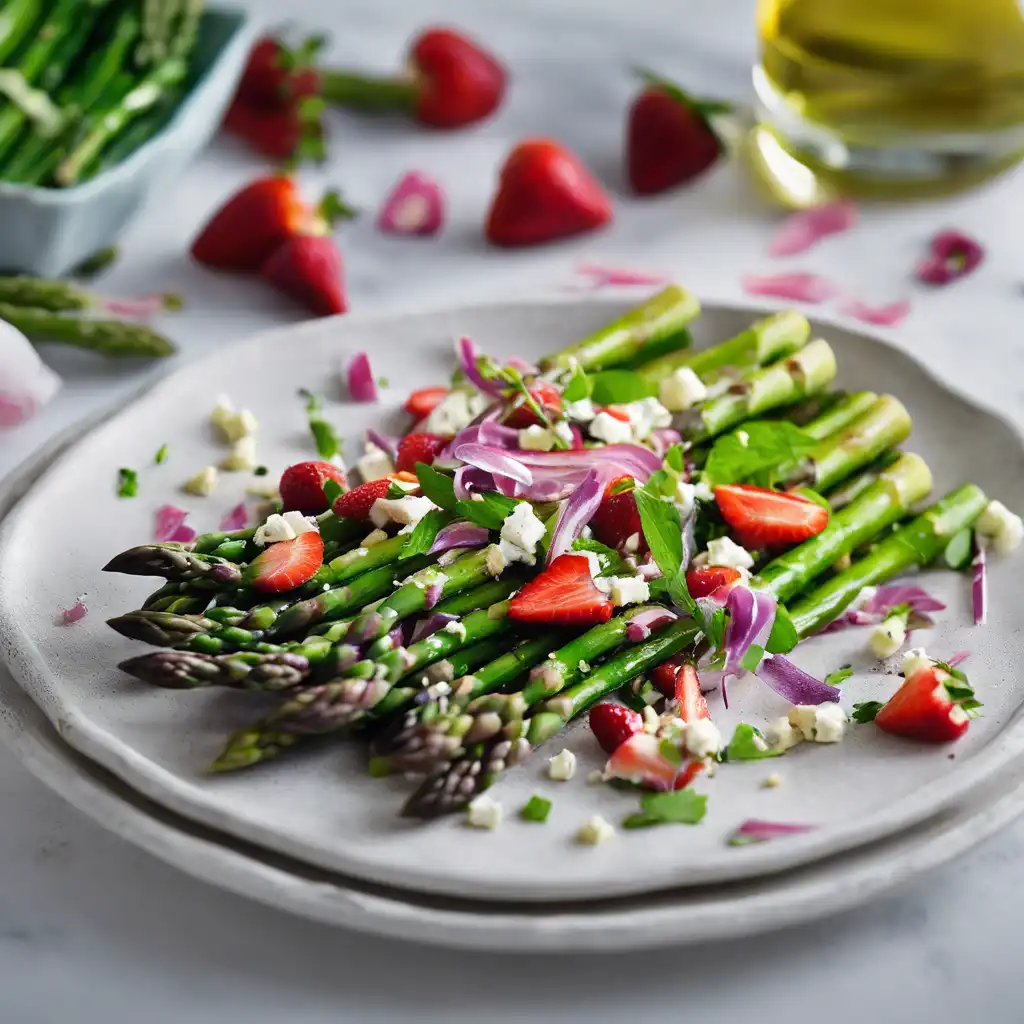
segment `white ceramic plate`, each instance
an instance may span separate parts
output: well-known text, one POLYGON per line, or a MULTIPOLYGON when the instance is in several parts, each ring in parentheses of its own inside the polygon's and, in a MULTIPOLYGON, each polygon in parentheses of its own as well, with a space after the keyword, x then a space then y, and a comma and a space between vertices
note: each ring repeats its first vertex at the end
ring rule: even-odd
MULTIPOLYGON (((113 665, 139 648, 103 626, 105 616, 137 606, 153 583, 99 574, 98 569, 115 551, 150 535, 153 509, 167 500, 181 501, 176 485, 219 455, 204 422, 217 393, 225 389, 256 411, 261 421, 261 457, 275 470, 311 454, 297 388, 329 388, 344 358, 363 348, 392 383, 383 406, 334 405, 330 416, 353 441, 369 423, 385 427, 409 389, 445 379, 451 337, 465 332, 494 354, 536 355, 586 334, 625 308, 623 300, 569 300, 474 308, 432 314, 327 320, 265 335, 181 370, 91 434, 52 466, 9 518, 0 537, 0 641, 16 676, 69 743, 152 799, 196 821, 314 865, 376 882, 472 898, 543 900, 606 896, 753 877, 817 859, 897 831, 936 813, 1004 765, 1021 748, 1020 693, 1016 684, 1017 636, 1024 622, 1010 565, 991 572, 991 616, 983 632, 970 626, 968 588, 963 578, 938 573, 927 585, 950 604, 934 637, 921 637, 938 655, 972 647, 969 669, 987 709, 955 751, 922 749, 864 727, 836 748, 806 746, 771 764, 731 766, 698 786, 711 794, 708 818, 698 827, 623 834, 598 850, 578 849, 570 840, 577 826, 593 812, 617 821, 635 808, 635 797, 583 781, 601 759, 585 728, 569 734, 581 762, 577 779, 566 785, 546 781, 543 755, 505 778, 495 793, 511 812, 536 791, 553 796, 556 810, 543 829, 513 820, 495 834, 471 833, 456 818, 423 826, 395 818, 404 787, 400 780, 373 781, 364 774, 361 750, 351 747, 323 748, 247 774, 212 779, 203 772, 228 732, 264 712, 269 701, 252 695, 153 692, 119 676, 113 665), (741 849, 726 847, 725 838, 747 816, 818 825, 807 836, 741 849), (115 470, 122 465, 144 467, 139 499, 119 502, 113 495, 115 470), (56 625, 57 612, 87 592, 92 615, 71 629, 56 625), (774 791, 759 789, 768 771, 781 771, 786 784, 774 791), (171 461, 151 468, 153 454, 164 441, 172 444, 171 461)), ((970 478, 1016 507, 1024 507, 1024 451, 1011 427, 943 387, 910 358, 863 334, 823 324, 840 357, 840 385, 890 390, 907 402, 916 424, 911 446, 934 466, 937 493, 970 478)), ((712 710, 727 731, 736 720, 764 722, 785 708, 767 688, 752 680, 733 687, 731 711, 712 710)), ((860 657, 864 636, 852 631, 806 644, 798 660, 818 674, 860 657)), ((696 330, 699 345, 735 334, 759 310, 711 307, 696 330)), ((192 501, 195 524, 205 530, 240 497, 245 482, 227 479, 215 498, 192 501)), ((896 684, 859 662, 864 670, 844 685, 844 703, 888 695, 896 684)))

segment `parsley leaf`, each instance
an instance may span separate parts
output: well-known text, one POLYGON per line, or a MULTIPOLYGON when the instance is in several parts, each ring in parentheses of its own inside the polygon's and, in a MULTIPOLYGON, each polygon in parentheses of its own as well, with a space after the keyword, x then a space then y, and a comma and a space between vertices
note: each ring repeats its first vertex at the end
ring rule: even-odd
POLYGON ((305 400, 309 426, 317 448, 318 453, 322 459, 329 460, 341 454, 341 442, 334 428, 323 416, 322 411, 323 407, 319 397, 304 389, 299 393, 305 400))
POLYGON ((592 383, 579 364, 575 362, 572 375, 562 392, 563 401, 568 402, 580 401, 590 397, 593 387, 592 383))
POLYGON ((424 463, 416 463, 415 471, 422 493, 436 505, 445 509, 454 509, 456 502, 454 491, 454 482, 452 478, 424 463))
POLYGON ((764 648, 756 644, 751 644, 747 651, 741 659, 741 666, 746 672, 755 673, 761 662, 764 656, 765 652, 764 648))
POLYGON ((118 479, 117 496, 121 498, 132 498, 137 496, 138 492, 138 480, 136 471, 123 467, 118 470, 118 479))
POLYGON ((591 552, 597 555, 601 571, 605 573, 610 572, 620 574, 629 571, 623 558, 618 552, 594 539, 580 537, 573 542, 572 549, 577 552, 591 552))
POLYGON ((169 446, 163 443, 157 451, 154 457, 154 462, 158 465, 162 464, 167 460, 169 453, 169 446))
POLYGON ((591 387, 591 396, 594 402, 601 405, 612 405, 628 403, 657 395, 657 386, 631 371, 625 370, 607 370, 592 375, 590 379, 591 387))
POLYGON ((432 510, 423 517, 409 535, 401 554, 402 560, 418 555, 428 553, 439 531, 453 519, 453 513, 443 510, 432 510))
POLYGON ((863 724, 873 721, 877 715, 883 708, 884 704, 878 701, 868 701, 854 704, 851 716, 854 721, 863 724))
POLYGON ((689 787, 678 791, 667 792, 645 793, 641 798, 641 811, 631 815, 623 822, 623 828, 629 829, 650 827, 661 824, 698 824, 706 814, 707 796, 698 794, 689 787))
POLYGON ((505 519, 514 509, 519 502, 514 499, 492 492, 487 492, 482 494, 482 500, 465 499, 456 501, 455 508, 458 516, 490 530, 499 531, 505 519))
POLYGON ((682 444, 674 444, 666 453, 663 459, 664 465, 677 473, 683 472, 685 465, 685 454, 682 444))
POLYGON ((788 421, 747 422, 743 428, 746 443, 735 433, 725 435, 716 441, 709 452, 704 471, 708 481, 711 485, 733 483, 757 477, 756 483, 771 484, 770 469, 796 461, 806 456, 818 443, 803 431, 788 421))
POLYGON ((825 685, 837 686, 853 675, 853 670, 851 666, 847 665, 828 674, 824 679, 825 685))
POLYGON ((655 496, 645 489, 637 488, 634 492, 645 538, 657 565, 667 579, 674 581, 680 570, 683 556, 682 539, 682 529, 679 511, 676 506, 655 496))
POLYGON ((739 723, 736 728, 732 737, 722 756, 723 761, 735 761, 758 760, 782 755, 782 751, 774 750, 768 745, 760 731, 753 726, 745 723, 739 723))
POLYGON ((521 818, 526 821, 540 823, 545 823, 550 813, 552 806, 552 801, 534 794, 522 809, 520 813, 521 818))
POLYGON ((333 506, 336 501, 345 491, 342 487, 336 480, 328 479, 324 481, 322 489, 329 506, 333 506))

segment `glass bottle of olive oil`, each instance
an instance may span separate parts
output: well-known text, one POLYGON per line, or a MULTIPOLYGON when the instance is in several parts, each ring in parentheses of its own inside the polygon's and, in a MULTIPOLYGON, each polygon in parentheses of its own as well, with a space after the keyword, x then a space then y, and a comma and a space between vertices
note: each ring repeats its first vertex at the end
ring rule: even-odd
POLYGON ((754 163, 779 197, 793 205, 812 205, 838 194, 897 196, 934 194, 969 186, 994 175, 1024 157, 1024 0, 757 0, 761 61, 754 74, 760 124, 751 138, 754 163))

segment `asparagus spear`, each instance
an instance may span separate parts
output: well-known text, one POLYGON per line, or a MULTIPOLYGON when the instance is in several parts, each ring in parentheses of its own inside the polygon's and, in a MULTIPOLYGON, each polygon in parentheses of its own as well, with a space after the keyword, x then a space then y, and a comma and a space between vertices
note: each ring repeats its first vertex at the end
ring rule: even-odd
POLYGON ((170 689, 188 689, 216 686, 275 692, 295 688, 310 674, 310 661, 299 653, 259 654, 244 652, 218 657, 188 652, 171 650, 154 652, 122 662, 119 667, 128 674, 148 683, 170 689))
POLYGON ((96 352, 109 357, 157 358, 171 355, 177 350, 170 341, 145 325, 112 320, 86 319, 65 316, 40 309, 18 307, 0 302, 0 319, 5 320, 26 334, 33 342, 54 341, 96 352))
POLYGON ((5 63, 18 47, 30 34, 42 9, 41 0, 9 0, 0 10, 0 63, 5 63))
POLYGON ((628 313, 577 343, 543 358, 539 364, 542 371, 570 368, 573 360, 586 371, 608 368, 641 356, 648 346, 657 345, 683 331, 700 313, 699 302, 695 297, 677 285, 670 285, 628 313))
POLYGON ((878 397, 874 392, 860 391, 840 396, 837 400, 808 421, 800 425, 802 431, 815 440, 822 441, 847 427, 873 406, 878 397))
POLYGON ((868 554, 803 598, 790 609, 791 618, 801 636, 811 635, 835 619, 857 596, 863 588, 893 577, 915 566, 926 566, 938 557, 954 534, 972 525, 987 505, 987 498, 977 485, 966 484, 953 491, 894 533, 877 543, 868 554))
POLYGON ((171 581, 185 582, 201 579, 208 579, 223 587, 236 585, 242 582, 244 573, 241 567, 215 555, 198 553, 185 544, 167 542, 142 545, 127 550, 117 555, 104 566, 103 571, 146 576, 161 576, 171 581))
POLYGON ((896 451, 888 451, 857 476, 845 481, 837 488, 830 490, 828 495, 829 503, 833 510, 837 510, 849 504, 873 483, 877 480, 881 472, 890 466, 900 457, 900 453, 896 451))

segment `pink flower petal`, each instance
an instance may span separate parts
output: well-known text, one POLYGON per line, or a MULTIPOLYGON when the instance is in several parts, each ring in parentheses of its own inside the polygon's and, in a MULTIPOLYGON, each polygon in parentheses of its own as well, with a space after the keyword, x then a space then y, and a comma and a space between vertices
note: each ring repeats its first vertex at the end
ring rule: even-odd
POLYGON ((593 263, 577 266, 575 273, 589 280, 589 287, 594 290, 606 287, 652 286, 666 284, 671 279, 664 275, 635 270, 628 268, 615 268, 593 263))
POLYGON ((909 315, 911 307, 909 300, 901 300, 883 306, 873 307, 856 298, 851 298, 843 304, 840 310, 842 314, 870 324, 885 326, 897 326, 909 315))
POLYGON ((376 402, 378 398, 377 386, 373 375, 368 356, 365 352, 358 352, 349 363, 346 373, 346 381, 350 397, 357 402, 376 402))
POLYGON ((194 540, 197 535, 195 529, 190 526, 183 524, 177 528, 173 534, 169 539, 173 542, 180 543, 188 543, 194 540))
POLYGON ((746 294, 770 297, 815 304, 825 301, 839 294, 841 288, 821 276, 802 272, 765 276, 749 274, 744 275, 741 283, 746 294))
POLYGON ((962 650, 955 653, 946 660, 946 663, 951 667, 955 667, 966 659, 970 655, 970 651, 966 650, 962 650))
POLYGON ((422 172, 410 171, 403 176, 386 199, 376 224, 382 233, 409 236, 432 236, 442 228, 445 212, 445 199, 443 189, 437 181, 422 172))
POLYGON ((226 513, 219 525, 219 530, 231 532, 243 529, 248 525, 248 511, 244 503, 240 503, 226 513))
POLYGON ((186 511, 171 505, 164 505, 157 509, 155 516, 154 539, 158 542, 174 541, 176 532, 183 526, 188 514, 186 511))
POLYGON ((916 275, 920 281, 935 285, 943 285, 948 284, 973 272, 984 259, 985 251, 982 245, 974 239, 956 230, 944 230, 931 239, 929 256, 918 265, 916 275))
POLYGON ((63 626, 68 626, 83 619, 87 615, 88 610, 82 598, 79 598, 71 608, 63 610, 61 614, 61 622, 63 626))
POLYGON ((770 243, 768 251, 770 256, 788 256, 806 251, 824 237, 845 231, 856 224, 858 216, 857 208, 851 201, 845 200, 824 205, 794 214, 785 220, 770 243))

